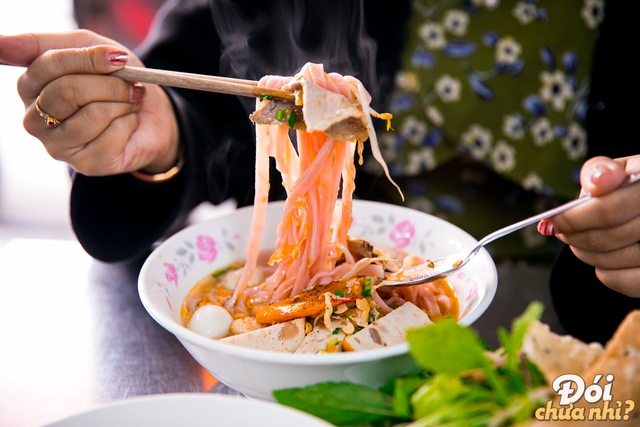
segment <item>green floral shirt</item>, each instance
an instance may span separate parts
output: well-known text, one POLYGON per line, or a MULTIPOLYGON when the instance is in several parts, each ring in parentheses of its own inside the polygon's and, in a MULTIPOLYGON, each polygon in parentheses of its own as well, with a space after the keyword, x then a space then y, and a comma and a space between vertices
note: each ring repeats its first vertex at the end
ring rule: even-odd
MULTIPOLYGON (((380 145, 393 177, 403 181, 407 205, 442 216, 455 223, 465 225, 464 212, 473 213, 463 190, 446 192, 428 190, 438 184, 429 185, 429 174, 455 159, 465 158, 507 181, 532 194, 558 200, 575 197, 579 189, 579 171, 587 152, 585 125, 592 59, 599 26, 604 18, 604 0, 517 1, 499 0, 415 0, 400 72, 396 75, 395 86, 388 109, 394 115, 392 131, 379 133, 380 145)), ((532 195, 528 209, 522 209, 514 216, 532 214, 544 207, 532 195)), ((494 225, 490 220, 485 227, 469 226, 480 237, 494 225)), ((526 246, 536 246, 530 238, 526 246)))

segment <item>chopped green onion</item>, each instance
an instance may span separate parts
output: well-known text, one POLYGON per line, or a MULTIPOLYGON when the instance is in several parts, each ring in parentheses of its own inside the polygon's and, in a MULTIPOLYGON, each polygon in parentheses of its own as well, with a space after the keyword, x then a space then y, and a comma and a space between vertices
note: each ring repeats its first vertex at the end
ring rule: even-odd
POLYGON ((365 280, 365 286, 363 290, 363 296, 367 297, 371 297, 372 296, 372 292, 371 287, 372 282, 371 278, 367 277, 365 280))
POLYGON ((338 334, 340 330, 340 328, 335 328, 332 333, 334 335, 338 334))
POLYGON ((340 297, 344 297, 344 292, 340 290, 336 290, 334 293, 335 295, 340 297))
POLYGON ((295 123, 296 119, 296 115, 294 111, 290 111, 292 112, 290 113, 288 123, 291 129, 292 128, 293 130, 295 123))
POLYGON ((283 110, 278 110, 276 113, 276 119, 281 122, 284 117, 285 111, 283 110))
POLYGON ((259 100, 262 101, 266 99, 266 100, 270 100, 270 102, 273 98, 273 96, 269 95, 264 95, 259 97, 259 100))
POLYGON ((338 308, 337 307, 333 307, 333 311, 332 309, 333 312, 337 312, 338 308))
POLYGON ((363 296, 367 297, 371 297, 372 296, 372 292, 371 287, 367 285, 364 289, 363 292, 363 296))
POLYGON ((376 318, 376 316, 375 315, 371 315, 369 318, 369 323, 371 323, 375 322, 376 318))

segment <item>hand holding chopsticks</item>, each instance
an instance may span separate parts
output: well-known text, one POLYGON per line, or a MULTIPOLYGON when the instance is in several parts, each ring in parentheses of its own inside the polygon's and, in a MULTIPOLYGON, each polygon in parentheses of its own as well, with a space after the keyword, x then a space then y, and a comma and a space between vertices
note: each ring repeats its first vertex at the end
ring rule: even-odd
POLYGON ((289 101, 294 101, 294 94, 285 91, 262 87, 258 87, 256 81, 247 80, 170 71, 152 69, 140 67, 125 66, 121 69, 110 74, 127 81, 157 84, 163 86, 175 87, 228 94, 232 95, 252 97, 264 97, 268 96, 278 100, 289 101))
POLYGON ((28 70, 18 82, 18 92, 26 108, 24 123, 25 129, 41 141, 52 156, 67 163, 77 172, 92 176, 114 175, 138 170, 157 175, 172 169, 177 163, 180 136, 174 108, 166 92, 159 86, 182 88, 240 96, 272 99, 278 101, 295 102, 295 95, 288 92, 259 86, 257 81, 245 80, 144 68, 141 61, 134 54, 110 39, 85 31, 78 31, 65 34, 22 34, 11 36, 0 36, 0 65, 24 67, 28 70))

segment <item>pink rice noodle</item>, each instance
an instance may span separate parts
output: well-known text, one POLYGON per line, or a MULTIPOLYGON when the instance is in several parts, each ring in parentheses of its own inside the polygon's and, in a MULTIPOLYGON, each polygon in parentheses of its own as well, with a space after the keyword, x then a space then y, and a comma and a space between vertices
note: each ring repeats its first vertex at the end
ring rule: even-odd
POLYGON ((448 296, 444 295, 440 295, 435 297, 438 304, 444 306, 445 309, 449 309, 451 306, 451 300, 448 296))
POLYGON ((379 294, 378 292, 373 292, 373 297, 374 301, 379 308, 381 309, 382 313, 387 314, 393 310, 383 299, 379 294))
POLYGON ((431 316, 436 315, 436 316, 443 315, 451 307, 452 303, 451 299, 440 289, 435 287, 431 282, 427 284, 416 286, 392 288, 386 287, 377 288, 374 293, 374 300, 381 309, 383 313, 387 313, 408 301, 413 303, 426 312, 431 316))

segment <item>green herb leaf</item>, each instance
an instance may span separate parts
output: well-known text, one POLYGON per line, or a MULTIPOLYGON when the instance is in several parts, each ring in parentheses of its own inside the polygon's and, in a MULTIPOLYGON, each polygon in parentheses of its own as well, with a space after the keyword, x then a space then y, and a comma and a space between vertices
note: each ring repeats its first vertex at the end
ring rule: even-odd
POLYGON ((484 427, 489 426, 495 411, 500 409, 495 404, 483 402, 477 403, 464 400, 463 401, 453 402, 447 405, 442 406, 436 411, 420 419, 411 425, 415 427, 484 427))
POLYGON ((416 362, 429 372, 440 373, 448 372, 453 373, 459 373, 470 370, 484 367, 489 359, 484 355, 484 348, 476 333, 472 329, 459 325, 454 319, 443 319, 433 324, 421 328, 409 329, 406 336, 409 343, 410 352, 416 362))
POLYGON ((361 425, 381 421, 386 419, 393 418, 390 396, 362 385, 340 382, 326 382, 303 388, 297 388, 273 391, 273 395, 277 402, 309 413, 338 426, 361 425))
POLYGON ((533 302, 527 308, 523 314, 513 321, 510 335, 502 327, 498 331, 498 336, 506 358, 504 368, 507 374, 509 387, 512 392, 523 393, 526 389, 522 372, 520 354, 526 333, 534 322, 539 319, 543 311, 543 305, 539 302, 533 302))
POLYGON ((411 380, 416 379, 426 380, 432 376, 423 370, 417 367, 401 377, 388 380, 384 385, 379 388, 380 391, 384 393, 389 395, 393 395, 396 381, 400 380, 411 379, 411 380))
POLYGON ((347 383, 324 383, 298 389, 275 391, 274 396, 278 402, 310 413, 339 426, 389 425, 413 419, 413 427, 473 427, 519 425, 532 418, 534 411, 545 404, 545 400, 530 391, 544 384, 544 377, 531 362, 520 358, 520 350, 527 331, 533 322, 541 316, 542 304, 534 303, 513 323, 511 335, 504 329, 499 331, 499 337, 509 363, 496 369, 492 360, 486 356, 487 346, 471 328, 459 325, 453 319, 444 319, 432 325, 411 329, 407 333, 410 351, 419 368, 404 377, 389 381, 378 392, 365 386, 347 383))
POLYGON ((340 297, 344 297, 344 292, 340 290, 337 290, 333 293, 336 295, 340 297))
POLYGON ((340 331, 340 328, 335 328, 332 333, 333 335, 337 335, 340 331))
POLYGON ((508 396, 506 389, 500 380, 497 370, 493 367, 493 363, 484 353, 484 345, 475 332, 470 328, 458 324, 455 320, 448 318, 422 328, 411 329, 407 331, 407 340, 409 344, 411 354, 417 363, 429 372, 441 374, 445 373, 460 374, 473 369, 482 369, 490 388, 496 392, 496 399, 499 404, 504 404, 508 396))
POLYGON ((530 381, 530 388, 536 388, 547 385, 547 382, 544 376, 538 367, 528 359, 526 361, 526 369, 527 369, 530 381))
POLYGON ((499 331, 499 337, 506 356, 506 365, 510 370, 520 371, 519 364, 519 354, 524 341, 525 336, 531 325, 541 317, 543 310, 543 304, 539 302, 532 302, 527 308, 524 313, 513 321, 511 331, 510 337, 499 331))
POLYGON ((411 397, 416 390, 417 390, 427 382, 427 378, 413 377, 403 378, 396 379, 393 383, 393 401, 392 408, 395 415, 401 418, 411 419, 412 412, 411 397))
MULTIPOLYGON (((414 414, 417 419, 424 417, 430 417, 441 412, 443 408, 449 407, 453 407, 455 402, 464 402, 463 407, 453 413, 450 411, 448 416, 443 419, 439 417, 441 421, 451 418, 456 420, 464 417, 471 404, 475 402, 491 402, 494 400, 493 393, 478 383, 466 384, 458 374, 448 373, 443 373, 435 376, 418 389, 411 399, 414 407, 414 414)), ((492 410, 497 409, 494 402, 492 410)))

